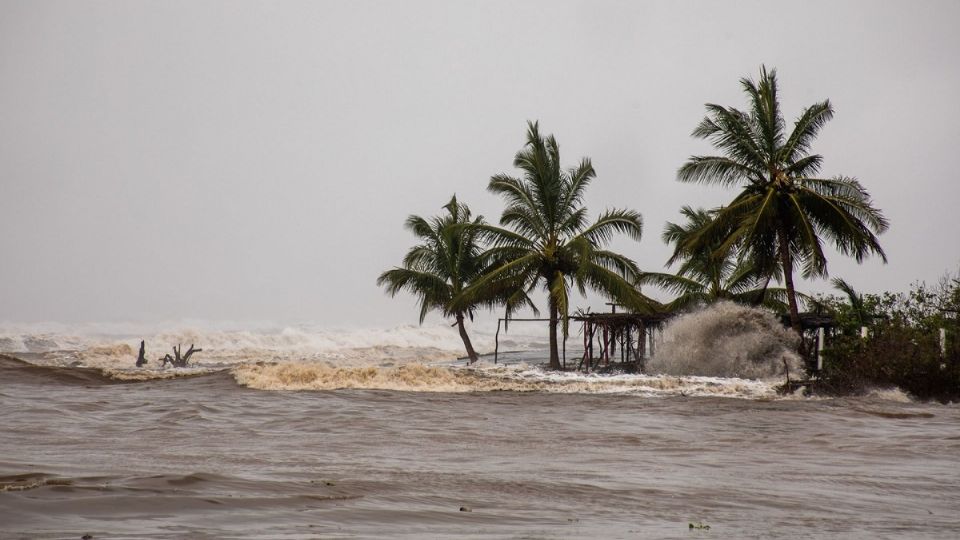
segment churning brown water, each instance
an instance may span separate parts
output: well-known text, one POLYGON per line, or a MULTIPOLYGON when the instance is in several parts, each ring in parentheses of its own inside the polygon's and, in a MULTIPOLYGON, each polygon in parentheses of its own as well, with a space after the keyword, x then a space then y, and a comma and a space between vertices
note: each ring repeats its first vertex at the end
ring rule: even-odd
POLYGON ((846 400, 760 399, 621 392, 606 393, 526 387, 525 391, 473 391, 435 392, 357 389, 292 391, 257 390, 238 383, 240 375, 226 371, 184 378, 121 382, 89 369, 32 365, 0 357, 0 538, 230 538, 889 538, 954 538, 960 535, 960 407, 902 402, 876 397, 846 400), (711 529, 690 529, 691 522, 711 529))

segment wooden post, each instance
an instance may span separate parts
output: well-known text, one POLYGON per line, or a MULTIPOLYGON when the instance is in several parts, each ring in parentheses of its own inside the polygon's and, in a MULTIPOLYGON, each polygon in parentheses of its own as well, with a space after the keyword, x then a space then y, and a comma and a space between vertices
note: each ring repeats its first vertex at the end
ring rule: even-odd
POLYGON ((636 328, 637 338, 637 342, 634 346, 632 343, 634 361, 638 363, 638 367, 642 367, 642 359, 641 352, 640 341, 642 334, 642 323, 638 323, 638 325, 636 328))
POLYGON ((646 361, 647 355, 647 330, 645 325, 640 328, 640 333, 638 337, 638 347, 640 350, 641 358, 646 361))
POLYGON ((607 365, 609 362, 609 347, 610 345, 608 340, 609 338, 608 326, 605 323, 603 326, 603 333, 604 351, 603 355, 604 365, 607 365))
POLYGON ((590 323, 590 337, 588 338, 590 342, 590 356, 587 357, 587 372, 590 373, 590 364, 593 363, 593 323, 590 323))
POLYGON ((624 355, 627 361, 629 361, 631 356, 632 350, 632 344, 631 333, 632 325, 628 324, 624 330, 624 355))
POLYGON ((503 319, 498 319, 498 323, 497 328, 495 335, 495 364, 499 363, 498 362, 499 335, 501 324, 503 319))
POLYGON ((562 344, 562 370, 566 372, 566 344, 568 337, 569 336, 565 335, 564 336, 562 344))
POLYGON ((588 352, 589 321, 584 320, 582 329, 583 335, 583 353, 580 364, 577 368, 579 372, 587 358, 588 352))
POLYGON ((824 347, 825 339, 825 329, 821 326, 817 331, 817 340, 816 344, 817 348, 816 352, 817 356, 817 371, 821 371, 823 364, 823 359, 822 352, 824 347))

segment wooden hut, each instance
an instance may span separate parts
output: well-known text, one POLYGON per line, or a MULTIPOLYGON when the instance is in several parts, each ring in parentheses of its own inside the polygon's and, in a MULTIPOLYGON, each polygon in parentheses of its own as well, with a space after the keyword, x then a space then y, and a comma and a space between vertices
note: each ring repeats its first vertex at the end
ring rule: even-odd
POLYGON ((662 329, 664 323, 670 316, 666 314, 617 313, 614 305, 612 313, 581 313, 570 318, 582 324, 583 354, 577 369, 585 371, 606 371, 615 369, 630 372, 642 372, 645 366, 645 360, 653 354, 656 341, 655 334, 662 329))

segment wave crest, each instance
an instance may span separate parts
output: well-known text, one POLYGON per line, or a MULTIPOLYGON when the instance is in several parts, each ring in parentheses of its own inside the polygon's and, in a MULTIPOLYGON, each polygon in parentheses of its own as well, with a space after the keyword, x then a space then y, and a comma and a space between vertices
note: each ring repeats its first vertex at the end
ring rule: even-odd
POLYGON ((234 368, 233 375, 239 384, 260 390, 323 390, 346 389, 371 389, 446 392, 461 392, 470 390, 470 384, 464 380, 464 375, 448 368, 426 366, 422 364, 407 364, 402 366, 381 368, 372 366, 360 367, 334 367, 322 363, 284 362, 276 364, 245 365, 234 368))
POLYGON ((483 366, 468 368, 433 366, 410 364, 394 367, 337 367, 320 363, 284 362, 282 363, 238 366, 232 370, 235 380, 242 385, 259 390, 318 390, 363 389, 451 393, 500 391, 592 394, 623 393, 651 395, 718 396, 758 399, 776 397, 775 385, 767 382, 732 378, 655 376, 647 375, 591 375, 576 373, 549 372, 523 365, 506 367, 483 366))
MULTIPOLYGON (((43 360, 64 366, 78 361, 87 366, 108 369, 131 368, 137 356, 141 338, 145 340, 149 368, 159 368, 164 354, 172 353, 172 346, 194 344, 204 351, 191 358, 191 364, 222 365, 254 362, 305 361, 331 362, 343 365, 371 365, 383 363, 433 362, 454 360, 465 353, 457 330, 443 324, 420 326, 408 325, 385 329, 341 328, 327 328, 308 325, 254 330, 236 330, 189 328, 156 331, 145 328, 123 328, 123 333, 109 333, 110 328, 100 328, 93 331, 83 327, 48 328, 42 325, 38 327, 0 328, 0 352, 41 354, 43 360)), ((471 334, 480 353, 493 350, 493 334, 480 327, 471 328, 471 334)), ((514 334, 511 348, 527 349, 536 341, 530 337, 514 334)))

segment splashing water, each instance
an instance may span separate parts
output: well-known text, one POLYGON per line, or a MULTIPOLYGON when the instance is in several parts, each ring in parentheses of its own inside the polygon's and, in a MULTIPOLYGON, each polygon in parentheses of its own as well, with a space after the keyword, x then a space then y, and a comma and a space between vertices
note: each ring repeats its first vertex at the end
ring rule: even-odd
POLYGON ((765 310, 726 302, 719 302, 704 309, 675 319, 664 329, 664 340, 649 363, 648 370, 653 373, 765 379, 784 376, 785 366, 793 377, 802 372, 803 363, 796 351, 797 337, 792 331, 783 327, 773 314, 765 310))
MULTIPOLYGON (((530 365, 490 366, 484 362, 472 369, 459 369, 454 361, 463 351, 457 332, 445 324, 420 327, 406 326, 389 329, 336 329, 308 326, 236 330, 215 327, 183 326, 158 331, 150 328, 0 328, 0 350, 25 351, 33 364, 95 368, 111 379, 133 381, 189 376, 225 370, 242 386, 264 390, 329 390, 349 388, 425 392, 473 392, 506 391, 562 393, 611 393, 721 396, 769 399, 776 395, 774 377, 782 373, 782 357, 791 359, 791 373, 799 372, 800 359, 789 351, 793 338, 768 314, 726 303, 675 321, 667 332, 668 339, 649 366, 649 374, 593 375, 548 372, 530 365), (187 368, 164 368, 154 359, 174 343, 195 343, 204 350, 187 368), (150 363, 142 369, 133 366, 141 336, 145 338, 150 363)), ((545 348, 536 328, 527 336, 520 327, 510 334, 512 342, 501 347, 539 352, 545 348)), ((474 327, 475 343, 492 345, 493 333, 474 327)), ((529 360, 536 362, 540 358, 534 353, 529 360)))

